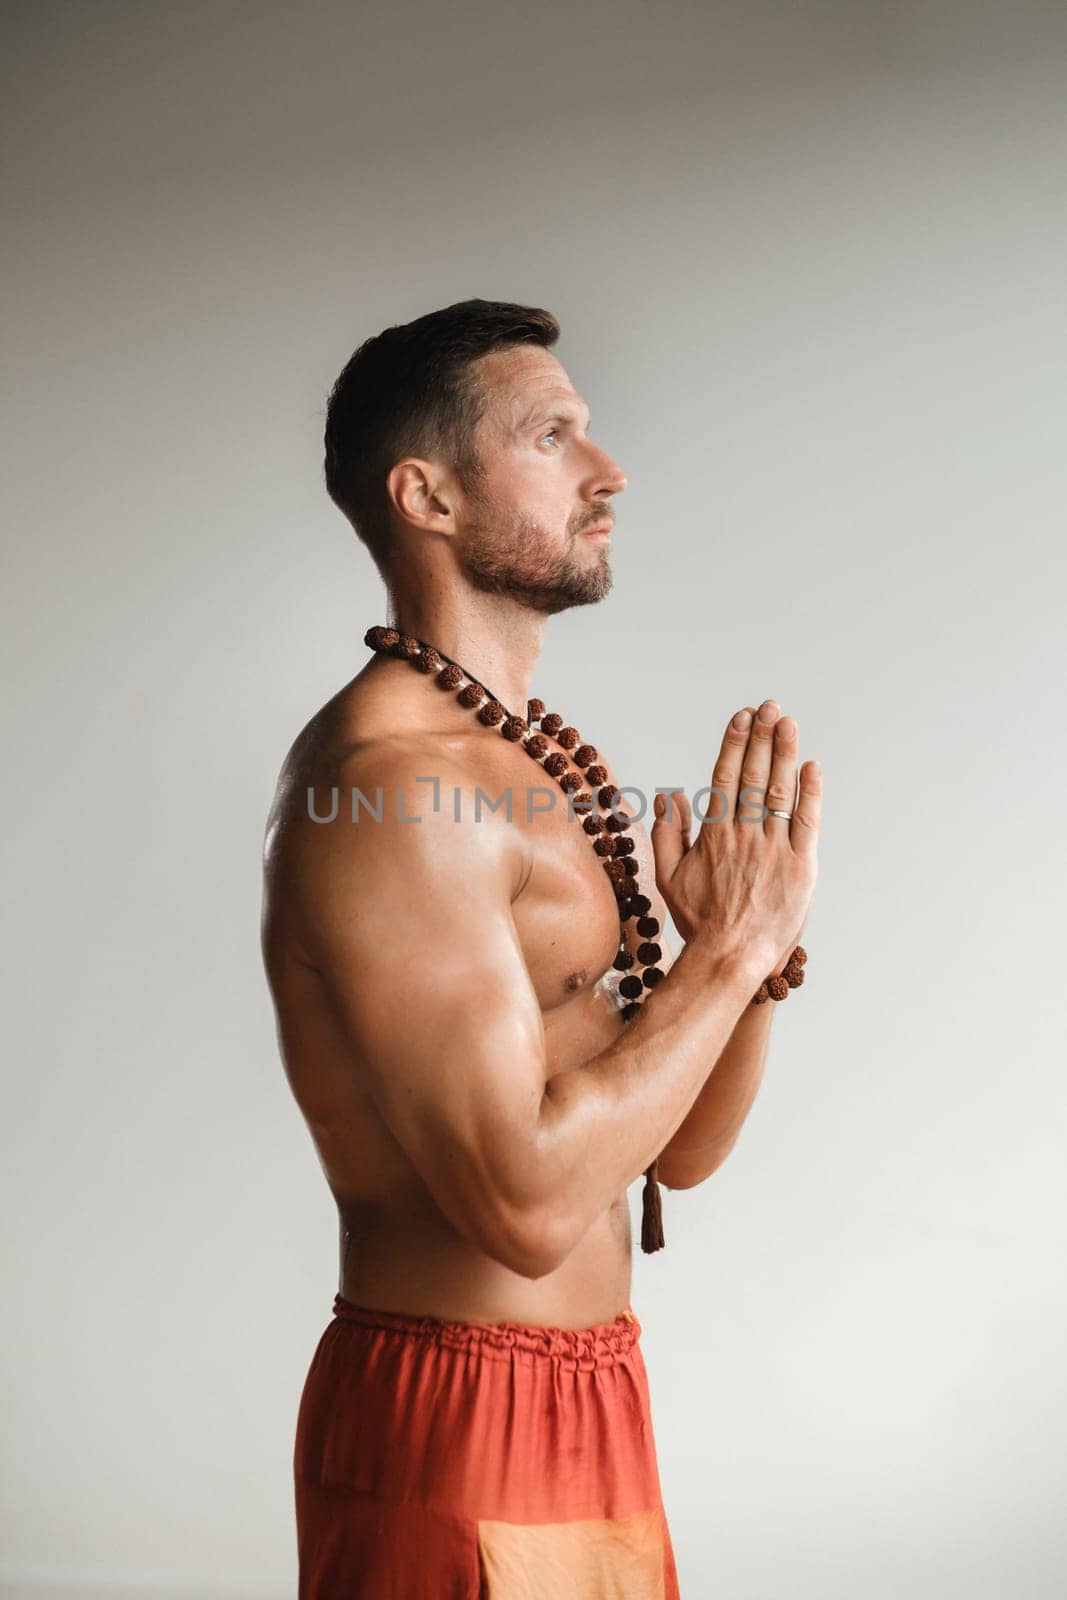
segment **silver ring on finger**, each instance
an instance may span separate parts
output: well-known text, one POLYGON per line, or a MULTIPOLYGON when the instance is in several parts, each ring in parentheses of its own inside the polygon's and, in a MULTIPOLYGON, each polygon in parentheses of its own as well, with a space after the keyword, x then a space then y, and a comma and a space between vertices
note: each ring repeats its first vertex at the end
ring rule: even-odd
POLYGON ((772 810, 768 813, 772 816, 784 819, 785 820, 791 820, 792 816, 792 813, 784 810, 772 810))

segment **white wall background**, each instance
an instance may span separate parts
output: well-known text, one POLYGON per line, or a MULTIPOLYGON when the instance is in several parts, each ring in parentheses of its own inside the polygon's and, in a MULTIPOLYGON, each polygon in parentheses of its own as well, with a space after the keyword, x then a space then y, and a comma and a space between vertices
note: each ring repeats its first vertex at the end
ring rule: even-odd
POLYGON ((294 1595, 291 1440, 300 1388, 337 1284, 335 1212, 279 1066, 258 946, 260 835, 279 762, 298 727, 367 657, 361 634, 385 614, 379 580, 320 485, 325 392, 351 349, 370 332, 472 294, 548 305, 564 324, 559 353, 632 485, 619 502, 612 597, 554 621, 538 685, 639 785, 704 783, 723 722, 737 704, 776 694, 826 768, 826 827, 807 987, 778 1016, 766 1081, 736 1152, 707 1186, 666 1199, 667 1251, 634 1263, 664 1482, 686 1600, 1043 1600, 1064 1591, 1064 1094, 1062 1032, 1064 326, 1067 15, 1059 4, 540 2, 536 5, 21 4, 5 7, 6 226, 4 736, 4 1469, 3 1594, 294 1595))

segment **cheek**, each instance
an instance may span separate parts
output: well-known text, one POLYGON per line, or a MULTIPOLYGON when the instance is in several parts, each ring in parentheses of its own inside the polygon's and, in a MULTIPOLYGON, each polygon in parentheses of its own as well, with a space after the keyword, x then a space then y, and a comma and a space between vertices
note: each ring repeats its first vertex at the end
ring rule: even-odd
POLYGON ((485 497, 499 509, 509 512, 519 512, 529 505, 531 499, 542 497, 549 492, 555 475, 545 468, 547 464, 523 455, 510 460, 495 471, 485 486, 485 497))
POLYGON ((547 533, 562 543, 570 538, 573 524, 580 515, 580 482, 576 468, 562 455, 530 456, 524 453, 514 457, 503 467, 494 472, 486 487, 486 496, 493 501, 498 520, 503 517, 509 520, 531 518, 547 533))
POLYGON ((516 462, 510 475, 510 490, 513 495, 519 493, 543 497, 554 493, 559 480, 558 464, 550 458, 532 458, 524 456, 516 462))
POLYGON ((577 511, 575 488, 560 469, 555 470, 527 471, 516 475, 510 487, 509 499, 518 514, 530 517, 546 530, 561 539, 569 533, 577 511))

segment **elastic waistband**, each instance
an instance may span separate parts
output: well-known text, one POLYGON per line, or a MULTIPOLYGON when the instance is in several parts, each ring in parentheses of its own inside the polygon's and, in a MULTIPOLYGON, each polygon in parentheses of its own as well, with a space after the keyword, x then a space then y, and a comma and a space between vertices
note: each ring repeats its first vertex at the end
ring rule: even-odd
POLYGON ((579 1329, 518 1324, 513 1322, 487 1323, 445 1320, 431 1316, 392 1312, 356 1305, 337 1294, 332 1308, 335 1316, 343 1321, 433 1343, 461 1352, 506 1359, 516 1351, 577 1362, 583 1367, 609 1364, 628 1353, 640 1338, 641 1326, 631 1307, 624 1308, 612 1322, 579 1329))

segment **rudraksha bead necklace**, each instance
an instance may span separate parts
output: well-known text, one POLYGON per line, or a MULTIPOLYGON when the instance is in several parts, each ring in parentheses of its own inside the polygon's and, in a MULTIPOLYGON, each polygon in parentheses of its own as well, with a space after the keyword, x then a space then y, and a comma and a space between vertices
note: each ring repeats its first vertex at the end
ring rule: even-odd
MULTIPOLYGON (((567 725, 539 699, 529 699, 526 719, 510 713, 505 705, 465 667, 428 643, 389 627, 372 626, 363 640, 374 651, 408 661, 445 692, 454 692, 461 706, 476 712, 480 722, 513 743, 521 740, 525 751, 566 793, 571 811, 583 818, 582 824, 613 888, 623 932, 612 966, 624 973, 617 988, 626 1003, 620 1012, 624 1023, 636 1017, 646 996, 663 978, 659 920, 651 915, 652 903, 640 890, 634 840, 626 835, 632 819, 618 811, 613 804, 620 791, 612 784, 594 746, 583 742, 577 729, 567 725), (626 924, 633 920, 640 940, 635 955, 626 948, 626 924)), ((643 1173, 641 1249, 649 1254, 663 1247, 662 1207, 657 1174, 658 1162, 655 1158, 643 1173)), ((781 977, 769 977, 752 998, 753 1004, 782 999, 803 982, 806 953, 797 945, 781 977)))

